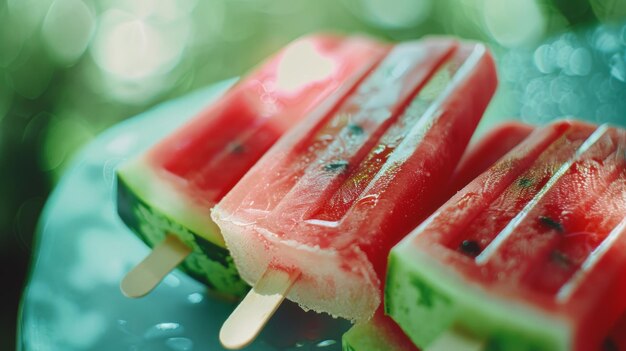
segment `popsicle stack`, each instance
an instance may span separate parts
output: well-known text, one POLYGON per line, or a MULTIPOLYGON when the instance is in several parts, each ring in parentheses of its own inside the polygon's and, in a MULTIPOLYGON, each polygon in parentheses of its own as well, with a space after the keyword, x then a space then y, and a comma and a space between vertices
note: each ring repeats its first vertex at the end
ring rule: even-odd
POLYGON ((306 308, 355 321, 358 325, 344 336, 344 348, 353 351, 380 350, 497 350, 501 351, 598 350, 626 309, 626 179, 626 130, 566 121, 535 129, 514 123, 496 129, 465 153, 466 147, 497 86, 494 63, 487 49, 481 44, 434 37, 392 46, 362 38, 321 35, 297 40, 245 78, 191 122, 119 170, 118 204, 121 218, 155 250, 122 281, 122 291, 132 297, 144 296, 177 265, 218 293, 238 297, 253 287, 222 328, 220 339, 227 348, 242 348, 252 341, 285 297, 306 308))
POLYGON ((318 35, 296 40, 231 89, 221 98, 180 130, 165 139, 138 158, 127 163, 118 170, 118 211, 122 219, 150 246, 155 246, 154 252, 124 278, 122 289, 126 295, 134 297, 145 295, 182 261, 181 268, 222 295, 240 296, 247 291, 247 285, 240 280, 218 229, 210 218, 209 209, 226 194, 243 175, 283 133, 314 110, 323 111, 350 91, 382 58, 389 48, 385 45, 365 38, 318 35))
POLYGON ((392 250, 386 290, 386 309, 418 346, 432 347, 447 334, 465 334, 490 350, 598 350, 613 325, 626 308, 626 130, 567 121, 553 124, 534 133, 513 152, 465 188, 392 250))

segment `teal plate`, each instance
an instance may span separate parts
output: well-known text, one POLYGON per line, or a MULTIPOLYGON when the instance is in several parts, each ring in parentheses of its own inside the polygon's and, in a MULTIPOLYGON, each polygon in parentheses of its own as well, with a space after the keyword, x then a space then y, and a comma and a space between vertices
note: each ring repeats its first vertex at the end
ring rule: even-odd
MULTIPOLYGON (((118 217, 115 210, 115 169, 119 164, 144 150, 194 115, 233 83, 228 81, 165 104, 118 125, 105 132, 83 150, 58 185, 47 203, 39 224, 38 244, 31 268, 32 272, 22 300, 18 337, 18 349, 22 351, 74 350, 111 351, 162 351, 223 350, 218 341, 219 328, 236 305, 210 296, 201 284, 178 271, 173 272, 147 297, 135 300, 124 297, 118 287, 123 275, 148 254, 148 248, 128 230, 118 217)), ((311 312, 305 312, 291 303, 284 303, 259 338, 247 350, 341 350, 341 335, 350 327, 347 322, 311 312)))

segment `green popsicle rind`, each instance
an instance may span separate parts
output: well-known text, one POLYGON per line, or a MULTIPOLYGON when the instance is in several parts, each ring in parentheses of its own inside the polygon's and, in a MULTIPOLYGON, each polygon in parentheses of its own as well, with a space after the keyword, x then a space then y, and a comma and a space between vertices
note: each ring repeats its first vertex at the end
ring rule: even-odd
POLYGON ((388 273, 385 294, 385 310, 401 327, 413 342, 420 347, 425 348, 451 328, 460 328, 480 340, 486 340, 485 351, 563 351, 571 349, 567 329, 563 322, 542 314, 521 303, 508 302, 493 298, 486 299, 484 293, 477 288, 460 281, 455 282, 441 265, 424 257, 406 243, 401 243, 392 250, 389 258, 388 273))

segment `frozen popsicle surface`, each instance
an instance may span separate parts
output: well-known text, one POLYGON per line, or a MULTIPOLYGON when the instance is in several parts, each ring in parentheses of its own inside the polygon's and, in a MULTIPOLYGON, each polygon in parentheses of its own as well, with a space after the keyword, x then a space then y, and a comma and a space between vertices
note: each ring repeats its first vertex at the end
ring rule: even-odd
POLYGON ((447 330, 459 329, 485 341, 487 350, 596 350, 626 307, 626 232, 626 131, 610 127, 563 121, 545 127, 535 132, 514 150, 449 201, 391 251, 386 292, 386 310, 419 347, 427 347, 447 330))
POLYGON ((231 295, 242 295, 247 289, 246 285, 239 277, 219 231, 210 218, 209 209, 221 199, 275 141, 287 130, 316 110, 323 111, 348 92, 366 75, 388 50, 387 46, 365 38, 318 35, 296 40, 239 82, 192 121, 153 147, 137 159, 128 162, 118 170, 118 209, 121 217, 149 246, 160 244, 169 233, 176 236, 193 250, 180 267, 215 291, 231 295))
POLYGON ((492 128, 487 133, 471 144, 459 163, 452 178, 451 185, 449 186, 450 194, 445 200, 447 200, 485 171, 512 149, 524 140, 534 130, 533 126, 519 122, 513 121, 507 121, 492 128))
POLYGON ((252 285, 269 269, 296 271, 301 275, 286 296, 306 308, 358 321, 370 319, 381 300, 381 283, 384 279, 388 250, 432 211, 432 204, 445 193, 444 189, 495 89, 496 79, 493 62, 484 45, 458 42, 450 39, 432 38, 423 41, 398 44, 357 88, 330 112, 307 120, 289 133, 270 150, 212 211, 212 216, 221 230, 243 278, 252 285))

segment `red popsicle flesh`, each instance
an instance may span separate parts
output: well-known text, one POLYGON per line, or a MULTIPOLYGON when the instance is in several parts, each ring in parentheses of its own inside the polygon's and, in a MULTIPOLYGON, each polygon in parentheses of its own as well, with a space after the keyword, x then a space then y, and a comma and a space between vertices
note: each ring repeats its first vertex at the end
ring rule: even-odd
POLYGON ((324 104, 330 104, 349 91, 382 57, 388 50, 388 46, 360 37, 346 37, 327 35, 315 35, 293 43, 231 89, 219 100, 181 130, 164 140, 150 152, 149 159, 153 167, 161 170, 161 175, 181 187, 185 192, 194 196, 198 202, 211 205, 221 199, 282 134, 317 108, 323 109, 324 104))
POLYGON ((459 163, 450 186, 451 193, 445 200, 449 199, 455 193, 468 184, 491 166, 502 157, 526 138, 534 129, 534 127, 523 123, 513 122, 506 122, 494 128, 470 147, 459 163))

